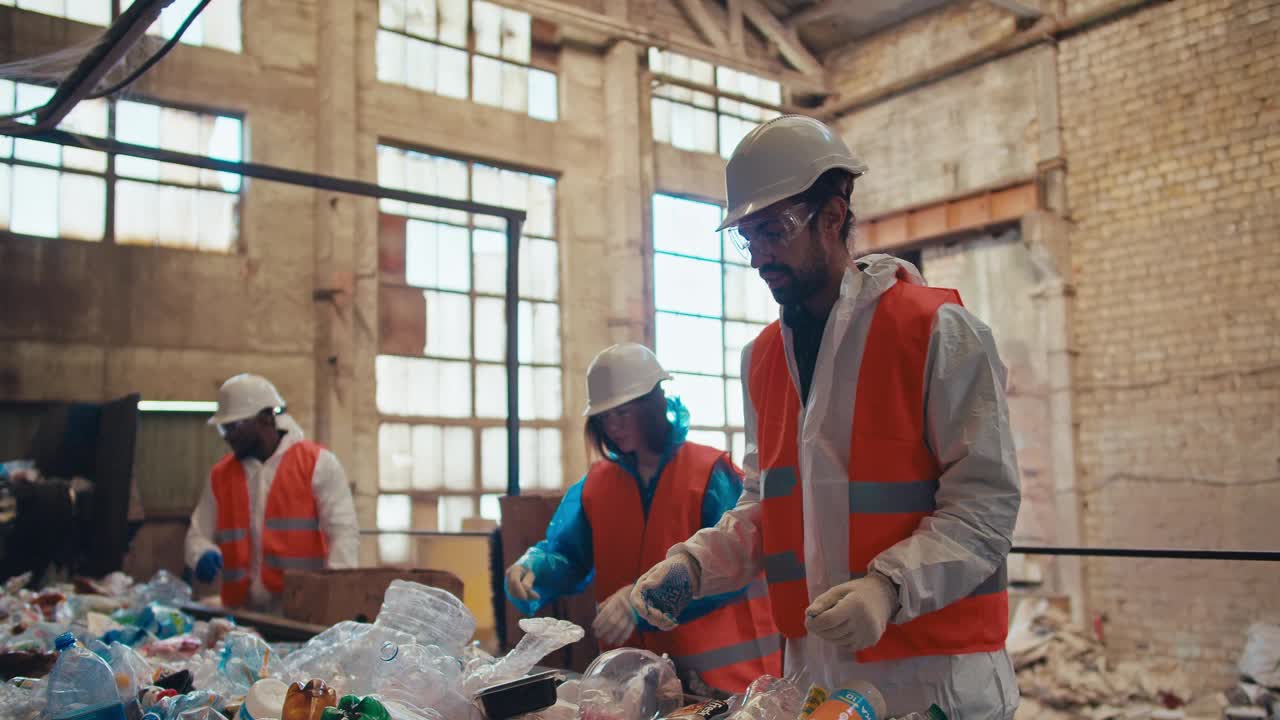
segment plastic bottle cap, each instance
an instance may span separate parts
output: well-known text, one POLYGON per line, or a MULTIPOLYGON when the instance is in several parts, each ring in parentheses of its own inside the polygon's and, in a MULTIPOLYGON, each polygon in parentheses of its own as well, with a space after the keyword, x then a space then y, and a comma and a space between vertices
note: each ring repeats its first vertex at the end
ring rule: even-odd
POLYGON ((55 640, 55 649, 58 651, 62 651, 72 646, 77 642, 73 632, 66 632, 59 635, 55 640))

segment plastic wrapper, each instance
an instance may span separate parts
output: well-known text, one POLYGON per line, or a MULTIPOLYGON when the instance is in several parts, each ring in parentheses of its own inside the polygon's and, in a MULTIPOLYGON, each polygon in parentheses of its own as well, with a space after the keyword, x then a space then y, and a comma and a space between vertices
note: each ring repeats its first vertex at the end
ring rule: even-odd
POLYGON ((397 579, 391 582, 384 595, 384 601, 374 624, 398 630, 413 635, 419 645, 436 645, 454 654, 460 654, 464 645, 473 637, 476 627, 475 617, 463 603, 449 592, 417 583, 397 579))
POLYGON ((725 718, 728 720, 794 720, 805 705, 806 694, 792 681, 765 675, 753 682, 748 688, 739 707, 725 718))
POLYGON ((621 648, 600 655, 587 669, 582 678, 579 702, 579 719, 584 720, 651 720, 680 708, 683 698, 682 687, 670 660, 645 650, 630 648, 621 648))
POLYGON ((163 662, 179 662, 192 657, 201 651, 203 645, 199 639, 190 635, 179 636, 162 640, 156 640, 144 634, 144 641, 133 645, 141 648, 142 653, 148 657, 163 662))
POLYGON ((133 607, 140 607, 153 603, 160 603, 171 606, 179 606, 189 603, 192 597, 192 592, 189 585, 166 570, 160 569, 148 583, 134 586, 131 595, 133 607))
POLYGON ((66 626, 42 621, 28 626, 19 634, 8 638, 4 641, 4 649, 13 652, 48 652, 53 650, 55 638, 66 630, 66 626))
POLYGON ((200 638, 205 647, 215 647, 227 637, 232 632, 236 630, 235 622, 229 618, 214 618, 205 623, 202 628, 198 623, 195 634, 200 638))
POLYGON ((286 693, 280 720, 320 720, 326 709, 336 707, 338 700, 336 691, 321 680, 314 679, 305 683, 299 682, 291 684, 286 693))
POLYGON ((470 668, 464 680, 464 693, 471 698, 484 687, 517 679, 525 675, 546 656, 564 646, 580 640, 584 637, 584 630, 572 622, 551 618, 522 618, 518 624, 525 633, 514 648, 506 655, 490 663, 486 663, 470 668))

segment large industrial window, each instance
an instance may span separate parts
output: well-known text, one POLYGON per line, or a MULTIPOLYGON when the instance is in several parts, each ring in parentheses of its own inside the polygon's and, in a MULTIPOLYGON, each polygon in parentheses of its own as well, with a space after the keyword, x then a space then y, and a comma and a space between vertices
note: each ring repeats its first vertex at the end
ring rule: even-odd
POLYGON ((741 348, 777 317, 777 306, 767 288, 727 237, 714 231, 723 217, 723 209, 716 204, 658 194, 653 199, 655 350, 661 363, 674 377, 669 389, 682 397, 691 414, 691 440, 730 450, 736 462, 741 462, 745 447, 740 360, 741 348))
POLYGON ((529 14, 481 0, 379 0, 379 28, 377 38, 377 75, 381 81, 523 113, 538 119, 552 121, 558 120, 558 94, 554 55, 536 52, 533 29, 535 24, 529 14))
MULTIPOLYGON (((459 530, 468 517, 499 519, 498 499, 507 489, 507 460, 504 292, 506 259, 505 223, 501 219, 383 199, 380 205, 380 341, 376 364, 377 404, 380 414, 378 527, 459 530)), ((383 145, 378 148, 379 183, 385 186, 527 210, 521 243, 519 289, 519 345, 520 456, 522 485, 529 489, 559 489, 562 485, 562 389, 555 179, 538 174, 383 145)), ((381 555, 386 563, 407 561, 408 543, 400 537, 382 537, 381 555)))
MULTIPOLYGON (((242 51, 241 32, 241 0, 213 0, 199 15, 183 35, 181 42, 189 45, 214 47, 238 53, 242 51)), ((36 0, 0 0, 0 6, 14 7, 90 24, 106 26, 136 0, 36 0)), ((163 10, 159 18, 147 32, 152 35, 171 37, 199 3, 199 0, 176 0, 163 10)))
POLYGON ((759 123, 779 116, 782 99, 781 87, 778 82, 667 51, 649 48, 649 67, 655 78, 651 102, 653 136, 656 141, 670 144, 684 150, 714 153, 729 157, 741 139, 759 123))
MULTIPOLYGON (((0 228, 19 235, 181 248, 223 253, 235 250, 239 232, 241 176, 104 152, 4 136, 0 138, 0 228)), ((242 158, 242 120, 231 116, 178 109, 139 101, 98 99, 80 102, 58 127, 88 136, 111 137, 124 142, 235 161, 242 158)), ((10 114, 43 105, 53 95, 53 88, 0 80, 0 114, 10 114)))

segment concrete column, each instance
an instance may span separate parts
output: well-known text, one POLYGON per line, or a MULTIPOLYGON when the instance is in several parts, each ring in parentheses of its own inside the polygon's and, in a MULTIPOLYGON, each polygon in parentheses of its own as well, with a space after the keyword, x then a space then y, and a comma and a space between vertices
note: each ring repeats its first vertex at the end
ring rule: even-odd
MULTIPOLYGON (((1046 267, 1046 281, 1034 297, 1040 305, 1049 384, 1049 465, 1053 478, 1056 519, 1056 541, 1059 545, 1078 546, 1085 544, 1081 509, 1083 497, 1077 484, 1075 456, 1076 439, 1072 405, 1072 314, 1074 295, 1066 187, 1066 169, 1060 115, 1057 47, 1046 43, 1035 50, 1037 115, 1039 120, 1039 147, 1038 179, 1042 210, 1023 219, 1023 237, 1046 267)), ((1073 621, 1082 622, 1088 615, 1088 595, 1081 558, 1061 557, 1055 560, 1057 588, 1070 598, 1073 621)))
POLYGON ((633 43, 620 41, 608 50, 605 59, 604 94, 604 123, 607 130, 604 200, 606 205, 608 233, 605 239, 605 255, 611 282, 608 310, 608 326, 612 342, 645 341, 649 336, 651 256, 647 239, 647 209, 650 205, 652 161, 646 169, 640 149, 648 138, 642 118, 642 108, 639 58, 642 49, 633 43))
MULTIPOLYGON (((315 235, 314 295, 315 303, 315 423, 309 432, 338 456, 356 486, 365 485, 364 465, 356 455, 354 412, 358 396, 353 387, 356 241, 357 231, 357 204, 364 201, 342 193, 316 192, 314 196, 315 235)), ((349 178, 356 176, 358 155, 363 149, 352 141, 357 135, 357 66, 358 5, 347 0, 319 0, 316 7, 318 33, 316 67, 314 169, 318 173, 349 178)))

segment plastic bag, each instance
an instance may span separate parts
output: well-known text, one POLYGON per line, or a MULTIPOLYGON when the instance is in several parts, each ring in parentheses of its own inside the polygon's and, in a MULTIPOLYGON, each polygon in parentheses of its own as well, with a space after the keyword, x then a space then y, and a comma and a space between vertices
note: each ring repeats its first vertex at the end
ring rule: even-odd
POLYGON ((1280 687, 1280 626, 1261 622, 1256 622, 1249 627, 1247 633, 1247 641, 1238 663, 1239 673, 1258 684, 1270 687, 1280 687))
POLYGON ((449 592, 417 583, 396 579, 391 582, 384 595, 384 600, 374 625, 391 628, 413 635, 419 645, 436 645, 455 655, 460 654, 464 645, 473 637, 476 627, 475 617, 463 603, 449 592))
POLYGON ((682 687, 670 660, 645 650, 630 648, 621 648, 600 655, 587 669, 582 678, 579 702, 579 719, 584 720, 649 720, 678 709, 683 701, 682 687))
POLYGON ((727 716, 725 720, 791 720, 799 714, 805 702, 805 693, 793 681, 765 675, 751 683, 743 697, 740 707, 727 716))

